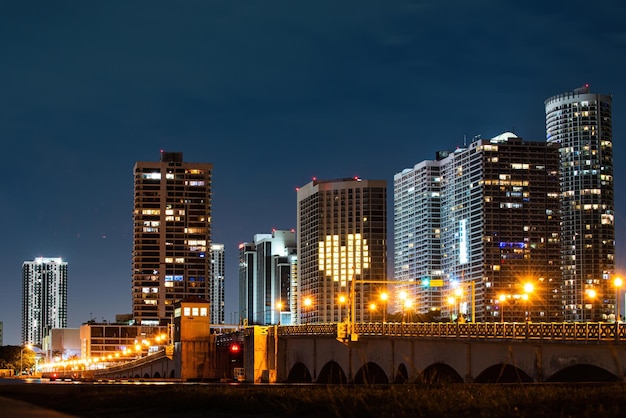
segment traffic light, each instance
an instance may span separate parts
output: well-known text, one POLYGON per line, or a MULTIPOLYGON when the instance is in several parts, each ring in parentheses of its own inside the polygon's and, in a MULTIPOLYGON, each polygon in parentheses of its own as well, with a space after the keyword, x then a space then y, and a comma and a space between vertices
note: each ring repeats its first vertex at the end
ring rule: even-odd
POLYGON ((243 355, 243 348, 240 343, 231 343, 229 346, 229 356, 231 363, 240 362, 242 361, 243 355))

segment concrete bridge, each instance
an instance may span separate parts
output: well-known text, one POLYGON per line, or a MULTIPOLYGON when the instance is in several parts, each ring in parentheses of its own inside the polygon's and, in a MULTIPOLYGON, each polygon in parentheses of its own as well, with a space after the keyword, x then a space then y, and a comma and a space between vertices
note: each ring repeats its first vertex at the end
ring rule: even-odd
POLYGON ((307 325, 272 327, 249 327, 244 330, 244 362, 246 381, 254 382, 382 383, 405 382, 521 382, 624 381, 626 358, 626 324, 612 323, 473 323, 463 324, 441 323, 356 323, 352 334, 338 340, 338 324, 307 325))

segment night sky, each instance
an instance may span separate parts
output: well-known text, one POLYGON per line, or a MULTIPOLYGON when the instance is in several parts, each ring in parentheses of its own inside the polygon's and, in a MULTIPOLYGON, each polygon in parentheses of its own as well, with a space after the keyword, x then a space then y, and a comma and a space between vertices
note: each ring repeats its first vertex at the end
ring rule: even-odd
POLYGON ((257 234, 296 227, 296 189, 316 176, 322 180, 355 176, 388 180, 389 253, 392 257, 393 175, 425 159, 434 159, 436 150, 453 149, 479 134, 485 139, 510 130, 527 140, 545 141, 544 99, 589 83, 593 93, 612 94, 617 224, 617 270, 625 268, 625 204, 626 164, 620 164, 626 128, 626 25, 626 3, 620 0, 590 2, 574 1, 315 1, 56 1, 0 1, 0 131, 5 175, 0 184, 0 321, 4 321, 4 344, 21 344, 21 262, 39 257, 63 257, 69 264, 69 328, 90 320, 114 320, 116 313, 131 313, 131 274, 133 166, 135 161, 158 161, 161 150, 183 152, 186 161, 213 163, 213 240, 227 246, 225 322, 230 322, 238 308, 237 245, 257 234))

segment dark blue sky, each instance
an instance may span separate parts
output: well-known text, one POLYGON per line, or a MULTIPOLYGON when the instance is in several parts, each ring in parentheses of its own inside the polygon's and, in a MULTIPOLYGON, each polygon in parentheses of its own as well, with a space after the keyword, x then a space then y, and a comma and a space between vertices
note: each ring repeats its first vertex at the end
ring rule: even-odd
MULTIPOLYGON (((624 73, 626 66, 626 3, 616 0, 596 2, 472 1, 247 1, 149 1, 0 1, 0 140, 3 147, 5 178, 0 183, 0 280, 0 321, 4 322, 4 344, 20 344, 21 263, 38 256, 63 257, 69 262, 69 327, 76 327, 91 318, 113 320, 115 314, 131 312, 132 172, 134 161, 157 161, 161 149, 184 152, 185 160, 214 163, 213 240, 227 245, 226 321, 237 309, 237 244, 277 228, 295 228, 295 188, 317 178, 361 177, 387 180, 391 200, 394 174, 425 159, 432 159, 437 149, 452 149, 478 134, 489 138, 509 129, 528 140, 545 140, 543 100, 590 82, 592 92, 613 94, 615 156, 622 156, 626 117, 624 73)), ((626 164, 616 164, 617 267, 624 268, 625 200, 626 164)))

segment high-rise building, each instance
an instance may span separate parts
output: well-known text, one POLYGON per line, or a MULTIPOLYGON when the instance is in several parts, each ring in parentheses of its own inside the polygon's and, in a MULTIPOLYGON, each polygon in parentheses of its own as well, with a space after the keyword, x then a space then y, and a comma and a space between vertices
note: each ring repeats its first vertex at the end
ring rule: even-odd
POLYGON ((387 248, 386 180, 363 180, 359 178, 347 178, 335 180, 314 180, 297 190, 298 312, 298 323, 341 322, 350 310, 355 312, 354 321, 369 321, 383 318, 382 309, 369 311, 370 304, 378 302, 379 291, 385 289, 387 248), (354 301, 349 297, 353 292, 356 296, 354 301), (356 285, 352 293, 350 287, 356 285), (349 303, 354 303, 352 310, 349 303))
POLYGON ((253 243, 244 243, 240 245, 240 269, 239 273, 240 281, 240 315, 247 323, 260 325, 279 324, 285 325, 295 323, 295 307, 297 303, 294 290, 296 286, 296 272, 297 264, 295 231, 291 230, 275 230, 270 234, 255 234, 253 243))
POLYGON ((440 169, 440 157, 448 154, 439 154, 435 161, 422 161, 410 169, 406 169, 394 176, 394 280, 402 283, 395 286, 396 291, 390 300, 391 311, 401 311, 404 302, 397 297, 398 293, 403 291, 410 295, 417 313, 424 314, 431 312, 436 316, 444 304, 442 286, 443 275, 441 253, 441 204, 440 200, 442 184, 440 169))
POLYGON ((604 315, 616 314, 616 291, 612 282, 615 265, 615 239, 612 118, 612 96, 590 93, 589 85, 571 91, 550 97, 545 102, 547 142, 560 145, 561 231, 564 319, 568 321, 585 320, 602 320, 604 315))
POLYGON ((213 243, 211 246, 211 268, 212 272, 211 277, 211 287, 209 303, 210 301, 210 308, 211 324, 224 324, 225 320, 225 292, 225 259, 224 244, 213 243))
POLYGON ((212 163, 184 162, 182 152, 161 152, 160 162, 137 162, 134 167, 134 232, 132 266, 132 300, 134 321, 140 325, 156 325, 170 323, 174 315, 174 302, 195 296, 209 301, 211 287, 211 193, 212 163))
POLYGON ((425 161, 394 176, 394 237, 395 243, 394 268, 397 280, 407 281, 418 312, 440 310, 442 316, 455 318, 459 315, 478 321, 520 321, 527 320, 555 321, 561 319, 559 221, 558 146, 541 142, 526 142, 511 133, 505 133, 489 140, 477 139, 468 146, 447 154, 439 154, 436 161, 425 161), (533 289, 523 287, 531 282, 533 289))
POLYGON ((224 244, 211 244, 211 295, 209 301, 211 309, 211 324, 224 324, 224 282, 226 265, 224 251, 224 244))
POLYGON ((22 344, 41 345, 44 338, 52 328, 67 328, 67 293, 68 263, 59 258, 36 257, 34 261, 23 261, 22 274, 22 344))

